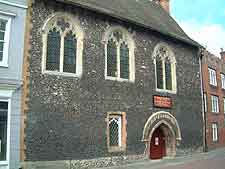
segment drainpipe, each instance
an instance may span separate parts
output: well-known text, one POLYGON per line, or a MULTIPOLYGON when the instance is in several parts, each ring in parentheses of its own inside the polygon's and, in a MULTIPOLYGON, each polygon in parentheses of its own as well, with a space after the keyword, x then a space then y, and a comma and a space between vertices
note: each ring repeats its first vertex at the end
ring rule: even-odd
POLYGON ((206 50, 202 48, 199 48, 199 59, 200 69, 200 73, 201 89, 202 105, 202 110, 203 126, 203 152, 208 152, 208 149, 206 135, 206 113, 205 108, 204 104, 205 106, 204 90, 204 86, 203 75, 202 65, 203 53, 202 55, 203 50, 206 50))

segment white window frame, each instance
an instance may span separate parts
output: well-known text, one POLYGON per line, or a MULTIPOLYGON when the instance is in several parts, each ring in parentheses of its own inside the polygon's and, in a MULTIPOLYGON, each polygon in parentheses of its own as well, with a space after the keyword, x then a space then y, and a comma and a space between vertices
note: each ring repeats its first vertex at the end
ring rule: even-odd
POLYGON ((11 115, 11 98, 8 97, 11 97, 12 93, 12 91, 3 91, 3 93, 0 89, 0 101, 4 102, 8 102, 8 109, 7 124, 7 144, 6 161, 0 161, 0 167, 2 166, 6 166, 6 168, 9 168, 10 154, 10 131, 11 115))
POLYGON ((0 61, 0 67, 8 67, 9 53, 9 48, 10 36, 11 26, 11 22, 12 18, 10 16, 2 15, 0 13, 0 19, 7 20, 6 28, 5 31, 4 40, 3 55, 3 59, 4 60, 0 61))
POLYGON ((216 70, 211 68, 208 68, 209 76, 209 81, 210 85, 215 86, 217 86, 217 77, 216 70))
POLYGON ((225 98, 223 98, 223 109, 225 115, 225 98))
POLYGON ((207 102, 208 104, 207 99, 207 95, 208 94, 204 93, 204 109, 206 113, 208 110, 208 105, 207 102))
POLYGON ((154 49, 152 57, 153 57, 155 72, 155 81, 156 91, 161 92, 163 92, 175 94, 177 93, 177 86, 176 69, 176 59, 174 53, 170 47, 169 46, 169 45, 163 42, 162 42, 158 44, 157 44, 155 48, 154 49), (171 66, 172 90, 167 90, 166 87, 166 80, 165 63, 165 59, 168 58, 170 59, 171 66), (159 56, 162 61, 163 81, 163 89, 159 89, 157 86, 157 71, 156 58, 159 57, 159 56), (166 49, 166 51, 165 55, 161 55, 159 52, 159 49, 162 48, 166 49))
POLYGON ((225 89, 225 74, 221 73, 221 88, 224 89, 225 89))
POLYGON ((83 47, 84 33, 81 27, 78 17, 65 13, 61 12, 57 12, 47 19, 43 27, 42 28, 42 38, 43 42, 42 53, 42 74, 58 75, 76 77, 81 77, 82 75, 83 69, 82 71, 83 63, 83 47), (56 27, 59 31, 61 36, 60 55, 59 71, 54 71, 46 70, 47 49, 47 38, 49 31, 54 27, 56 27), (76 36, 77 43, 76 52, 76 73, 63 72, 64 49, 64 38, 69 31, 72 31, 76 36), (56 23, 58 19, 59 18, 63 18, 71 24, 69 29, 63 32, 59 28, 56 23))
POLYGON ((110 80, 114 80, 124 82, 135 82, 135 56, 134 54, 135 44, 131 34, 124 28, 120 26, 114 26, 116 27, 112 27, 106 31, 102 41, 105 45, 105 79, 110 80), (108 43, 111 38, 111 34, 115 31, 118 31, 122 33, 123 35, 123 41, 128 45, 129 53, 129 79, 125 79, 120 77, 120 44, 117 43, 117 77, 114 77, 108 76, 107 71, 107 60, 108 54, 107 47, 108 43))
POLYGON ((212 138, 213 142, 217 142, 219 140, 218 131, 218 123, 212 123, 212 138))
POLYGON ((211 109, 212 113, 219 113, 219 97, 217 96, 212 95, 211 98, 211 109))

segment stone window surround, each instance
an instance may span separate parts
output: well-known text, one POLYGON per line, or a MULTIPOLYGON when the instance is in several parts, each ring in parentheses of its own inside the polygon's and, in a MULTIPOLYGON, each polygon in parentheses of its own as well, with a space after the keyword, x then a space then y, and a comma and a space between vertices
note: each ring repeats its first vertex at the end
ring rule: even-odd
POLYGON ((157 44, 154 49, 153 54, 152 56, 155 68, 155 79, 156 91, 160 92, 164 92, 174 94, 178 93, 177 92, 177 88, 176 71, 176 62, 175 55, 171 48, 168 44, 164 42, 161 42, 157 44), (163 89, 161 89, 157 88, 157 71, 156 62, 156 58, 159 54, 159 49, 163 47, 167 50, 167 52, 165 56, 160 56, 163 63, 163 89), (167 90, 166 87, 165 67, 165 59, 168 58, 169 58, 171 63, 171 70, 172 76, 171 74, 172 82, 172 90, 167 90))
POLYGON ((218 123, 214 122, 212 124, 212 141, 214 142, 218 142, 219 140, 219 136, 218 133, 219 135, 218 130, 218 123))
POLYGON ((7 13, 0 12, 3 14, 0 14, 0 19, 7 20, 6 28, 4 38, 4 42, 3 55, 3 59, 4 60, 0 61, 0 67, 8 67, 9 50, 10 32, 12 19, 12 17, 8 15, 7 14, 7 13))
POLYGON ((208 67, 209 79, 209 84, 216 87, 217 85, 217 77, 216 70, 212 68, 208 67))
POLYGON ((107 126, 106 134, 107 136, 107 144, 108 152, 112 153, 115 152, 122 152, 126 151, 126 143, 127 135, 126 128, 127 124, 126 117, 126 113, 124 112, 109 112, 108 111, 106 120, 107 126), (121 129, 122 129, 121 134, 121 146, 118 146, 114 147, 110 146, 110 139, 109 126, 109 122, 110 116, 121 116, 121 120, 122 124, 121 129))
POLYGON ((218 114, 220 112, 219 107, 219 97, 215 95, 211 95, 211 112, 213 113, 217 113, 218 114), (216 102, 216 106, 215 104, 216 102))
MULTIPOLYGON (((121 26, 113 26, 109 28, 108 28, 103 37, 102 43, 105 45, 105 79, 112 80, 122 81, 129 82, 135 82, 135 54, 134 56, 135 43, 133 39, 133 35, 130 34, 127 29, 121 26), (120 71, 120 67, 119 48, 117 48, 117 61, 118 59, 117 65, 118 73, 118 77, 115 77, 107 76, 107 48, 108 42, 111 38, 111 36, 110 36, 114 31, 118 31, 122 32, 123 36, 123 41, 128 45, 129 51, 129 79, 124 79, 119 77, 120 71)), ((119 45, 118 43, 117 45, 119 45)))
POLYGON ((43 44, 42 55, 42 73, 44 74, 57 75, 68 76, 77 77, 81 77, 83 72, 82 68, 83 62, 83 47, 84 33, 81 27, 78 17, 70 14, 59 12, 57 12, 47 19, 44 24, 42 28, 42 40, 43 44), (46 70, 46 66, 47 48, 47 40, 48 32, 54 27, 60 32, 61 38, 60 58, 60 71, 52 71, 46 70), (76 58, 76 73, 71 73, 63 72, 63 68, 64 50, 64 38, 69 31, 72 31, 76 36, 77 43, 76 58), (56 23, 59 18, 63 18, 71 24, 70 27, 63 32, 61 30, 57 25, 56 23))

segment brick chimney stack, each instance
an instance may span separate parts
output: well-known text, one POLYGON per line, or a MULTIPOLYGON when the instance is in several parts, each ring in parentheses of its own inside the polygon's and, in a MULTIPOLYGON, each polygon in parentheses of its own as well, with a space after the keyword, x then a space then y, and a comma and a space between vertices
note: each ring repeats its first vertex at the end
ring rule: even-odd
POLYGON ((220 51, 221 58, 225 63, 225 52, 223 48, 221 48, 221 53, 220 51))
POLYGON ((161 5, 161 6, 166 12, 170 13, 170 0, 153 0, 154 2, 160 5, 161 5))

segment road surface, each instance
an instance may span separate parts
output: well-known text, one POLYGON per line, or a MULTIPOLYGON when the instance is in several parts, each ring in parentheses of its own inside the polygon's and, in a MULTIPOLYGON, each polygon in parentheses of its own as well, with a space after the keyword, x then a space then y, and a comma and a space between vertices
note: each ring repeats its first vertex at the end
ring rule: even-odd
POLYGON ((225 149, 220 149, 212 151, 211 151, 207 153, 201 153, 187 156, 183 157, 178 157, 174 159, 167 159, 154 161, 146 160, 138 161, 127 165, 115 167, 103 168, 106 169, 225 169, 225 149))

